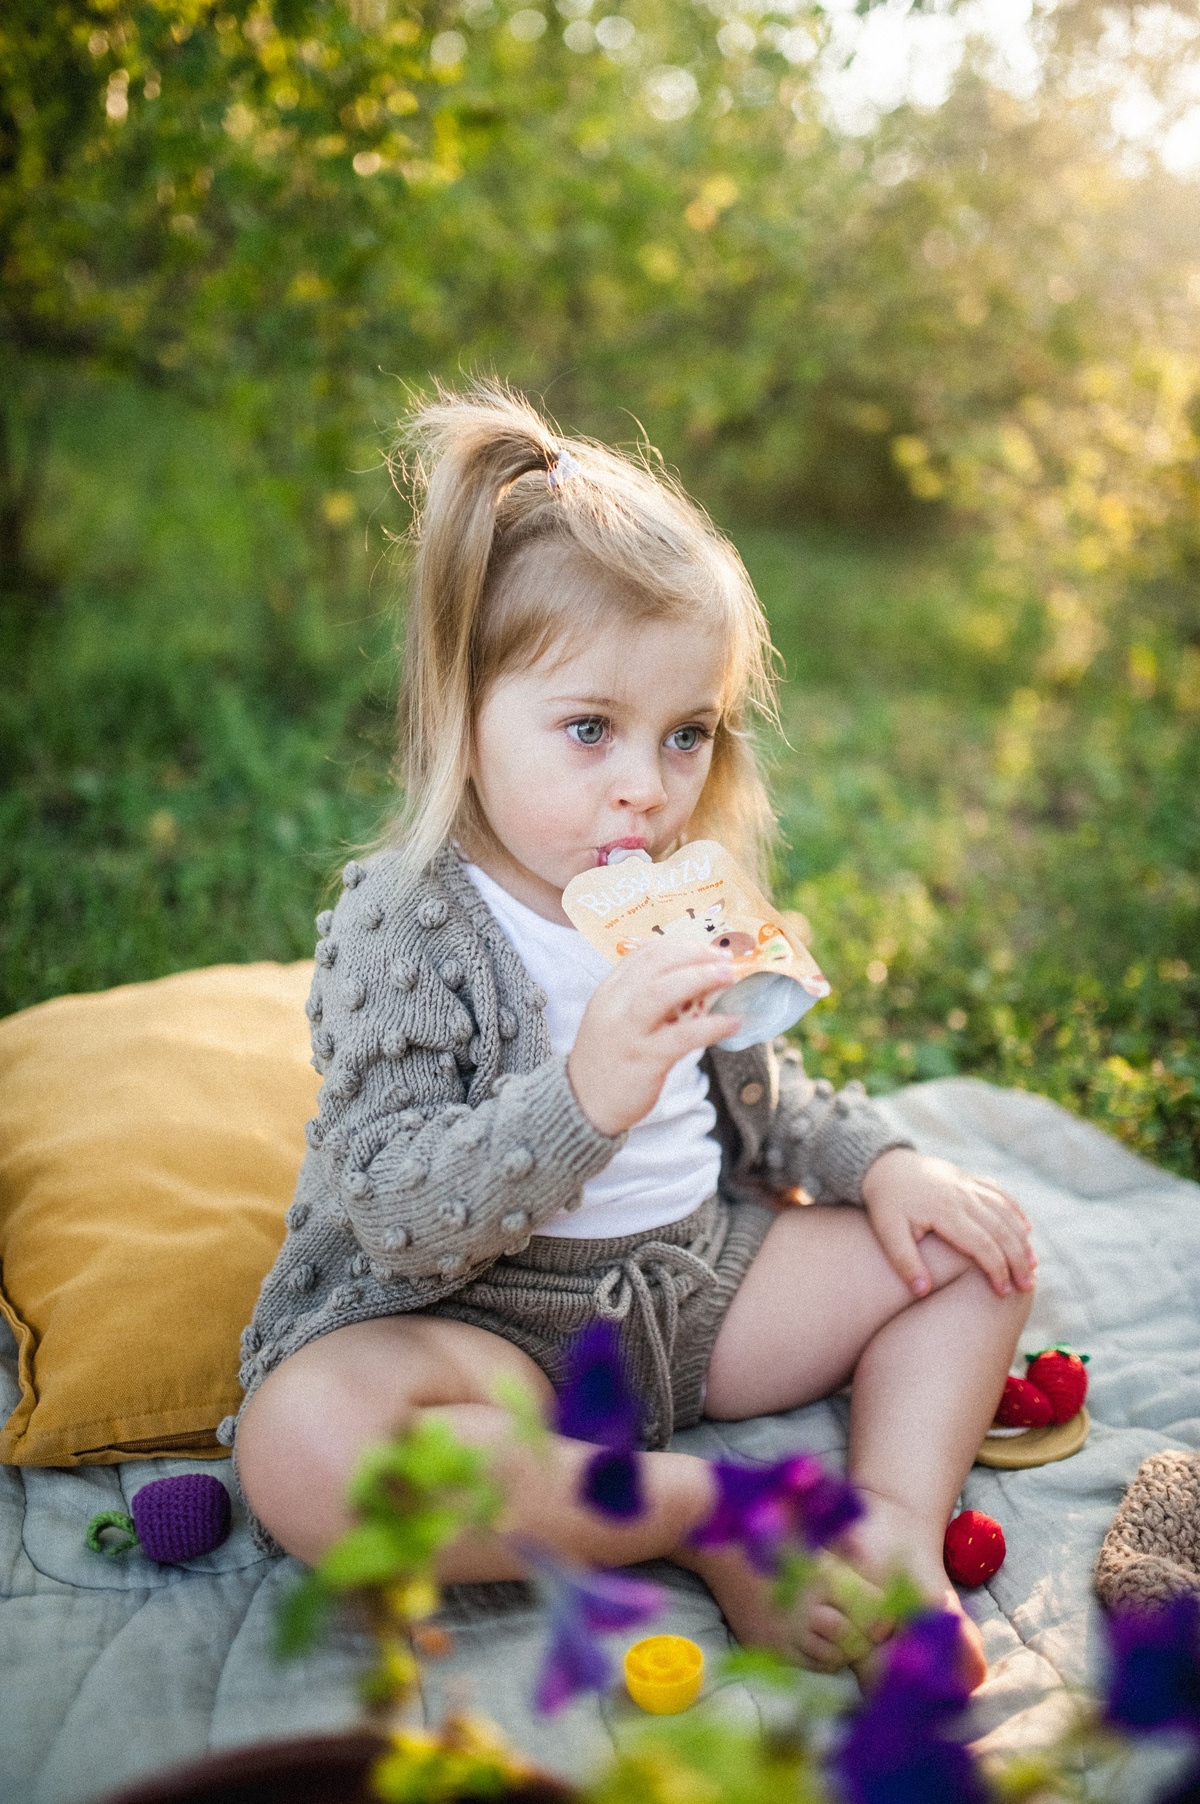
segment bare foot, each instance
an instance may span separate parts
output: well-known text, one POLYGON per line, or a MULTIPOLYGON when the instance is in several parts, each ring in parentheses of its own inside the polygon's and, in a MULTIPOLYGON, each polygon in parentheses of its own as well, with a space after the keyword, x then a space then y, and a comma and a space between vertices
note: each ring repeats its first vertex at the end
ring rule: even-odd
MULTIPOLYGON (((909 1576, 931 1605, 959 1617, 962 1676, 970 1691, 980 1686, 988 1674, 981 1632, 964 1610, 958 1595, 946 1574, 942 1557, 944 1527, 926 1518, 896 1500, 860 1487, 869 1513, 844 1536, 841 1549, 846 1559, 866 1578, 882 1586, 899 1570, 909 1576)), ((860 1678, 869 1683, 871 1662, 854 1662, 860 1678)))
MULTIPOLYGON (((697 1573, 708 1584, 732 1633, 741 1645, 769 1648, 807 1669, 833 1674, 868 1654, 873 1637, 864 1636, 845 1612, 844 1586, 838 1585, 839 1562, 827 1561, 791 1611, 780 1610, 771 1599, 771 1582, 756 1571, 737 1548, 685 1548, 672 1554, 676 1563, 697 1573)), ((860 1606, 878 1592, 854 1575, 860 1606)))

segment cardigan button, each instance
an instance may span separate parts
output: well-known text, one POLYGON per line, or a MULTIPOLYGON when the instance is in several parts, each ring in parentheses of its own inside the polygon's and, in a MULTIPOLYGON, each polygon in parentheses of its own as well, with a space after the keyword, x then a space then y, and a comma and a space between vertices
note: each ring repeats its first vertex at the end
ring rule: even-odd
POLYGON ((740 1100, 746 1107, 752 1107, 760 1103, 764 1095, 764 1086, 759 1081, 750 1081, 743 1085, 739 1093, 740 1100))

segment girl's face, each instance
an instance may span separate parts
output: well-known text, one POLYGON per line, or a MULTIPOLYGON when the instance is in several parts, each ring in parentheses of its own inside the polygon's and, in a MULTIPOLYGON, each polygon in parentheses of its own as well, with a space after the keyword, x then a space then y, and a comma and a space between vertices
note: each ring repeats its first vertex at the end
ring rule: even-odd
POLYGON ((509 892, 547 919, 567 923, 559 898, 569 879, 604 862, 616 847, 641 847, 658 859, 684 834, 707 778, 724 690, 724 636, 687 622, 656 621, 610 629, 589 646, 553 651, 529 668, 500 677, 487 693, 476 718, 472 778, 497 846, 478 848, 478 863, 509 892))

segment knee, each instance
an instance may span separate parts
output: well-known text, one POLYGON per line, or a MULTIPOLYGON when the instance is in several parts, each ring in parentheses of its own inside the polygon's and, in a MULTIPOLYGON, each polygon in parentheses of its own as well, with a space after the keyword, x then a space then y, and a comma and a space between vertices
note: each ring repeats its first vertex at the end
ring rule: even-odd
POLYGON ((935 1291, 957 1282, 980 1288, 991 1298, 994 1305, 1005 1310, 1021 1327, 1032 1309, 1035 1289, 1019 1290, 1014 1286, 1006 1296, 996 1292, 988 1275, 971 1256, 950 1245, 932 1230, 920 1240, 920 1253, 930 1273, 935 1291))
POLYGON ((349 1523, 344 1494, 364 1447, 404 1427, 414 1410, 401 1396, 392 1399, 387 1422, 365 1405, 362 1393, 347 1376, 321 1362, 307 1362, 297 1354, 272 1371, 248 1404, 238 1429, 236 1450, 239 1484, 251 1509, 286 1550, 312 1563, 349 1523))

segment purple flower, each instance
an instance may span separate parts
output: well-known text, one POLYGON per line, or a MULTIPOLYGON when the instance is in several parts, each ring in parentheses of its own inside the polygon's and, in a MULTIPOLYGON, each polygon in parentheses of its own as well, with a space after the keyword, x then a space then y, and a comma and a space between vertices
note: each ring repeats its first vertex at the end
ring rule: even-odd
POLYGON ((618 1337, 614 1325, 599 1320, 576 1336, 567 1353, 567 1379, 557 1399, 557 1425, 560 1435, 599 1444, 614 1451, 629 1452, 638 1445, 642 1417, 638 1402, 629 1386, 620 1357, 618 1337))
POLYGON ((606 1450, 594 1455, 585 1466, 581 1491, 581 1498, 599 1512, 616 1519, 633 1519, 642 1514, 645 1508, 639 1461, 635 1453, 610 1452, 606 1450))
POLYGON ((557 1428, 564 1436, 595 1443, 607 1450, 592 1457, 584 1469, 580 1493, 582 1500, 601 1513, 625 1521, 641 1515, 645 1508, 637 1450, 641 1421, 640 1406, 627 1381, 620 1356, 618 1336, 612 1323, 599 1321, 574 1338, 568 1353, 568 1377, 557 1399, 557 1428))
POLYGON ((580 1620, 572 1616, 552 1623, 551 1638, 534 1693, 534 1706, 541 1715, 555 1713, 576 1695, 588 1691, 604 1691, 611 1677, 612 1665, 608 1656, 590 1635, 580 1620))
POLYGON ((851 1726, 834 1760, 846 1804, 983 1804, 987 1794, 973 1759, 959 1737, 948 1730, 949 1720, 962 1711, 970 1694, 962 1677, 958 1619, 950 1612, 930 1611, 912 1620, 888 1645, 882 1678, 851 1726))
POLYGON ((1106 1689, 1105 1714, 1109 1722, 1134 1734, 1181 1728, 1200 1738, 1200 1603, 1195 1596, 1184 1596, 1159 1609, 1122 1611, 1109 1618, 1109 1635, 1114 1661, 1106 1689))
POLYGON ((550 1637, 535 1692, 535 1706, 544 1713, 556 1711, 580 1691, 604 1689, 611 1678, 611 1660, 594 1638, 601 1633, 634 1627, 658 1615, 665 1603, 665 1593, 656 1585, 615 1572, 595 1571, 568 1565, 527 1540, 514 1538, 514 1545, 534 1573, 549 1602, 550 1637))
POLYGON ((753 1565, 767 1576, 775 1572, 784 1543, 800 1539, 813 1551, 831 1542, 863 1514, 863 1506, 853 1486, 825 1470, 815 1456, 800 1453, 767 1467, 749 1467, 720 1461, 712 1464, 718 1495, 712 1515, 691 1536, 694 1545, 719 1545, 737 1541, 753 1565))
POLYGON ((795 1483, 793 1509, 798 1515, 801 1536, 813 1551, 828 1546, 865 1513, 865 1507, 855 1487, 838 1476, 819 1469, 815 1477, 795 1483))

